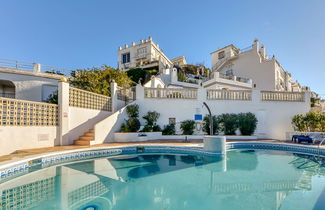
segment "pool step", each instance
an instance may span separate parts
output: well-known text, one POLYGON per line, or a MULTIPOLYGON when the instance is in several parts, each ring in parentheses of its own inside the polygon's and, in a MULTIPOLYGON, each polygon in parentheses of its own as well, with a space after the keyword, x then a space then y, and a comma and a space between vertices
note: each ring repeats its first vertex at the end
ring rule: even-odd
POLYGON ((94 143, 94 129, 91 129, 85 133, 83 134, 85 135, 83 135, 78 138, 80 139, 74 140, 74 145, 93 145, 94 143))

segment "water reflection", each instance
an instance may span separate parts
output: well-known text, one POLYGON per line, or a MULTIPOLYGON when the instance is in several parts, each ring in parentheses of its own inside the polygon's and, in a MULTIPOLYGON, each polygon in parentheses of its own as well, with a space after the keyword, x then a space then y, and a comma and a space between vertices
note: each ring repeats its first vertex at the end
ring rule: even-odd
POLYGON ((324 176, 324 168, 320 167, 311 159, 299 155, 295 156, 275 153, 274 155, 266 153, 250 151, 240 152, 228 152, 227 157, 215 157, 217 158, 182 155, 156 155, 126 156, 113 159, 102 159, 87 161, 49 168, 33 172, 4 183, 0 184, 0 209, 23 209, 34 208, 43 209, 84 209, 88 207, 103 209, 207 209, 223 208, 234 209, 240 208, 253 209, 278 209, 294 205, 293 200, 299 198, 301 192, 313 194, 314 199, 307 202, 310 208, 324 207, 323 200, 320 196, 325 196, 324 186, 313 186, 313 180, 316 175, 325 185, 324 176))

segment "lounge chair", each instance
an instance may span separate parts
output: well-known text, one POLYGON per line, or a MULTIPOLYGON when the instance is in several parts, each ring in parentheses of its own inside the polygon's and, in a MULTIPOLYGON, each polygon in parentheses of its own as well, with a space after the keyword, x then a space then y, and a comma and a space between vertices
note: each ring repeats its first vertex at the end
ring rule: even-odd
POLYGON ((295 142, 301 143, 302 142, 313 143, 313 139, 309 136, 301 135, 293 135, 292 137, 292 141, 295 142))

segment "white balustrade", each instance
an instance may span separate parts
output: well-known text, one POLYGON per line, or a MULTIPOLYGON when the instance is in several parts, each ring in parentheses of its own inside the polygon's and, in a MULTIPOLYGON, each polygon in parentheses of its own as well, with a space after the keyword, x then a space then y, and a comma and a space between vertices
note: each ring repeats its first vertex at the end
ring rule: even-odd
POLYGON ((261 91, 261 100, 264 101, 282 101, 299 102, 304 102, 305 100, 305 93, 303 92, 289 92, 271 91, 261 91))
POLYGON ((180 99, 197 99, 197 89, 187 88, 145 88, 145 98, 161 98, 180 99))
POLYGON ((210 100, 248 100, 246 101, 252 100, 252 92, 247 90, 207 90, 207 99, 210 100))

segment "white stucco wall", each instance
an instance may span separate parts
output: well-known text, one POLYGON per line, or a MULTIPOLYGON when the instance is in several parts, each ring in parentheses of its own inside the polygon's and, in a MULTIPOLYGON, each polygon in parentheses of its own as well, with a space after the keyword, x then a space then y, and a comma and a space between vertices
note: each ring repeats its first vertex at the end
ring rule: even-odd
POLYGON ((7 80, 12 81, 15 85, 16 98, 19 99, 41 102, 43 98, 47 98, 46 94, 50 96, 49 90, 49 86, 55 86, 54 89, 57 89, 59 79, 54 79, 37 76, 10 73, 2 71, 0 71, 0 79, 3 80, 7 80))
POLYGON ((152 79, 145 84, 144 83, 144 87, 160 88, 164 88, 165 86, 164 82, 159 78, 153 77, 152 79))
MULTIPOLYGON (((126 107, 123 107, 123 108, 110 115, 110 116, 97 123, 94 127, 95 131, 95 144, 101 144, 101 143, 113 141, 114 137, 114 132, 116 132, 120 131, 120 126, 121 128, 122 123, 124 123, 127 118, 126 107)), ((132 104, 135 102, 131 103, 132 104)))
POLYGON ((47 147, 51 147, 55 145, 57 134, 57 126, 51 126, 47 127, 43 126, 31 126, 27 127, 17 126, 0 126, 0 156, 9 154, 17 150, 26 149, 38 148, 47 147))
POLYGON ((73 144, 73 141, 76 140, 86 132, 90 129, 93 129, 95 124, 100 121, 108 117, 111 113, 112 112, 97 110, 80 108, 76 107, 69 107, 69 133, 68 131, 69 139, 69 143, 67 144, 73 144))
POLYGON ((259 122, 257 126, 256 135, 260 138, 267 138, 284 140, 287 131, 293 131, 291 124, 291 117, 296 114, 308 112, 310 109, 309 98, 309 93, 306 93, 306 102, 296 102, 274 101, 261 101, 260 90, 253 90, 252 101, 228 100, 206 100, 206 93, 204 89, 200 87, 197 100, 185 99, 161 99, 139 98, 135 103, 139 104, 140 108, 140 116, 141 124, 145 124, 142 118, 148 111, 156 111, 161 114, 158 123, 161 127, 169 123, 169 118, 176 118, 176 122, 180 122, 185 120, 194 119, 194 114, 202 114, 203 116, 207 114, 206 109, 202 106, 204 101, 209 105, 213 114, 217 115, 225 113, 230 113, 251 112, 255 114, 259 122))
POLYGON ((241 77, 248 78, 252 79, 253 84, 256 84, 256 89, 265 90, 275 90, 275 60, 270 60, 262 61, 257 51, 254 47, 253 49, 243 52, 236 58, 230 60, 224 67, 219 70, 221 74, 226 74, 226 70, 232 69, 234 74, 235 75, 241 77))

